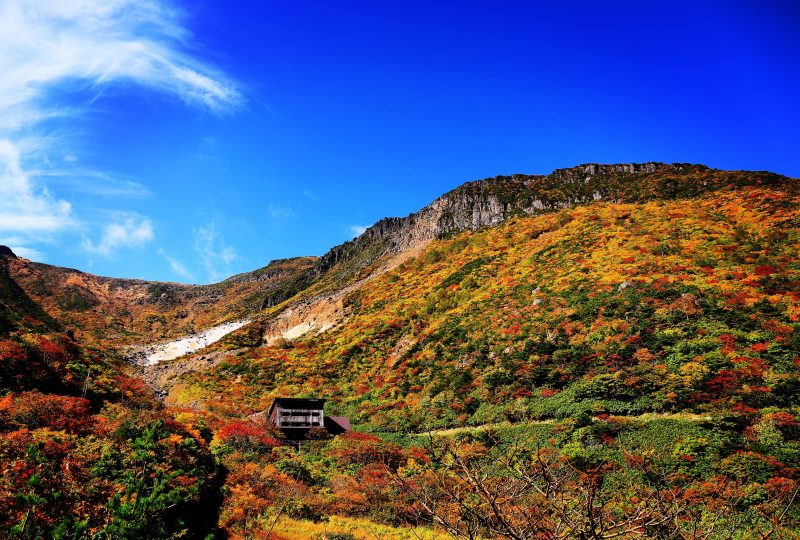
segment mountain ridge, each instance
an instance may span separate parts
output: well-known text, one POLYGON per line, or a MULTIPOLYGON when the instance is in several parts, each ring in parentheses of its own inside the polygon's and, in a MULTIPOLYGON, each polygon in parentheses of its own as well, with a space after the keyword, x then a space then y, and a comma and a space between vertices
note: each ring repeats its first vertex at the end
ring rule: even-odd
POLYGON ((321 273, 342 262, 362 256, 363 260, 355 262, 357 268, 365 266, 377 258, 391 252, 397 252, 416 244, 466 230, 474 231, 482 227, 498 225, 513 215, 530 215, 598 201, 631 202, 655 198, 679 198, 722 187, 733 180, 747 184, 776 183, 790 179, 784 176, 764 171, 725 171, 698 164, 648 162, 644 163, 610 164, 589 163, 567 168, 556 169, 549 174, 541 175, 516 174, 466 182, 439 197, 418 211, 403 217, 389 217, 381 219, 356 238, 332 248, 317 261, 315 272, 321 273), (643 193, 639 186, 625 185, 628 180, 646 180, 651 182, 649 193, 643 193), (698 183, 690 181, 690 177, 702 175, 706 178, 698 183), (741 173, 746 173, 746 178, 737 178, 741 173))
POLYGON ((797 191, 798 181, 770 172, 725 171, 694 164, 649 162, 621 164, 586 164, 555 170, 549 174, 500 176, 467 182, 447 192, 416 212, 404 217, 389 217, 381 219, 356 238, 332 248, 321 257, 301 256, 272 261, 265 267, 232 276, 218 283, 198 285, 96 276, 81 271, 32 262, 16 257, 10 249, 3 250, 2 264, 30 298, 68 325, 88 328, 97 334, 97 339, 117 343, 130 343, 147 339, 156 341, 193 333, 203 328, 263 313, 269 318, 284 309, 283 305, 299 293, 307 306, 299 312, 313 316, 314 306, 330 300, 330 295, 369 277, 372 264, 385 258, 389 267, 400 262, 392 256, 421 249, 430 242, 461 232, 496 226, 515 216, 536 215, 585 204, 601 202, 637 202, 691 197, 732 186, 782 185, 797 191))
POLYGON ((61 330, 59 323, 54 319, 24 291, 8 272, 6 261, 10 259, 18 259, 11 249, 5 246, 0 246, 0 335, 14 326, 14 322, 29 317, 41 322, 51 330, 61 330))
MULTIPOLYGON (((680 502, 687 530, 729 517, 726 531, 756 530, 766 539, 779 523, 788 533, 800 530, 800 507, 796 501, 800 455, 800 264, 800 193, 798 181, 770 173, 719 171, 696 165, 588 165, 545 175, 500 177, 463 184, 411 217, 384 220, 319 275, 317 257, 288 258, 208 287, 116 280, 26 261, 0 248, 0 300, 8 283, 12 296, 38 302, 84 335, 53 332, 30 316, 8 320, 11 330, 0 344, 7 395, 0 395, 0 448, 5 468, 3 505, 24 520, 27 493, 44 494, 34 514, 43 530, 80 509, 86 526, 101 531, 122 496, 145 494, 135 474, 145 453, 151 463, 144 490, 170 490, 168 511, 148 510, 149 521, 197 533, 191 520, 164 521, 173 515, 211 515, 225 530, 270 536, 280 498, 265 486, 287 486, 297 520, 348 515, 372 521, 419 525, 412 501, 398 496, 396 479, 405 479, 446 503, 434 490, 460 476, 442 460, 441 448, 452 448, 453 463, 490 472, 487 485, 505 490, 522 457, 586 480, 617 498, 609 511, 629 508, 631 492, 659 505, 665 492, 680 502), (309 441, 300 452, 281 445, 280 435, 255 417, 278 395, 327 398, 326 413, 349 416, 357 433, 309 441), (129 364, 119 353, 133 340, 149 341, 228 318, 238 313, 258 313, 249 324, 196 351, 143 367, 129 364), (53 492, 30 491, 27 470, 41 470, 53 492), (515 456, 508 470, 503 451, 515 456)), ((569 483, 552 500, 587 492, 586 485, 569 483)))

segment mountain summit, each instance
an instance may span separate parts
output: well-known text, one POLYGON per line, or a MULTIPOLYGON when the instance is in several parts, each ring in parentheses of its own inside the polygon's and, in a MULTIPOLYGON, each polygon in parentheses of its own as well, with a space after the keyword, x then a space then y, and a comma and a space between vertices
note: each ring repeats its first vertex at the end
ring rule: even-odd
POLYGON ((766 172, 723 171, 695 164, 649 162, 622 164, 586 164, 555 170, 547 175, 533 175, 517 174, 467 182, 440 197, 424 208, 403 218, 392 217, 380 220, 355 239, 335 247, 320 258, 316 265, 317 272, 324 272, 338 263, 350 260, 356 269, 362 268, 381 256, 402 251, 419 244, 463 231, 474 231, 487 226, 496 226, 512 216, 532 215, 599 201, 616 202, 641 202, 646 200, 688 198, 728 186, 797 184, 786 177, 766 172))
POLYGON ((723 171, 701 165, 652 163, 635 164, 587 164, 556 170, 546 175, 515 174, 468 182, 444 194, 420 210, 403 218, 393 217, 380 220, 356 238, 333 248, 321 257, 301 257, 270 262, 269 266, 229 278, 218 284, 198 286, 101 277, 17 258, 9 248, 0 248, 0 261, 27 295, 57 319, 94 341, 115 345, 179 337, 233 320, 262 316, 273 319, 274 339, 284 335, 294 336, 332 326, 345 314, 343 290, 390 268, 431 242, 463 232, 497 226, 514 217, 534 216, 594 203, 639 203, 699 197, 723 189, 773 186, 796 194, 798 181, 769 172, 723 171), (299 293, 302 302, 291 300, 299 293), (380 270, 374 265, 382 260, 380 270))
MULTIPOLYGON (((571 534, 587 523, 587 509, 621 531, 619 538, 640 538, 649 527, 661 538, 739 538, 741 530, 795 538, 800 527, 800 356, 800 266, 800 190, 798 181, 767 172, 721 171, 698 165, 647 163, 615 165, 587 164, 542 175, 503 176, 465 183, 405 218, 387 218, 322 257, 284 259, 213 285, 197 286, 106 278, 17 258, 7 248, 0 251, 0 389, 0 463, 8 472, 0 483, 0 510, 13 509, 0 526, 31 517, 41 532, 83 511, 84 526, 117 537, 174 537, 144 532, 151 523, 197 531, 189 517, 208 515, 239 536, 270 536, 282 512, 292 519, 282 538, 295 538, 326 516, 432 528, 430 538, 443 538, 435 528, 477 524, 484 538, 497 538, 494 515, 527 531, 508 538, 530 538, 530 515, 547 538, 560 526, 564 537, 601 538, 595 532, 571 534), (278 397, 327 399, 324 415, 350 417, 354 433, 311 430, 298 453, 284 444, 262 414, 278 397), (141 500, 146 513, 135 529, 121 529, 141 500)), ((475 538, 471 527, 459 538, 475 538)))

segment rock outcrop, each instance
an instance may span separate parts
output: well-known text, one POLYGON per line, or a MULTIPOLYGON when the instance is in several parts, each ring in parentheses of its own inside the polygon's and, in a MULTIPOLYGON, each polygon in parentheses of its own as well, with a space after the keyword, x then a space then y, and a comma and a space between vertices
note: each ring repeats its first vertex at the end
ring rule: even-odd
MULTIPOLYGON (((548 175, 523 175, 501 176, 466 183, 440 197, 421 210, 403 218, 387 218, 380 220, 355 239, 335 247, 317 261, 315 271, 321 274, 339 263, 348 262, 354 272, 383 255, 400 252, 427 241, 463 231, 497 225, 515 215, 540 213, 597 201, 622 202, 690 197, 740 181, 737 171, 721 171, 701 165, 683 164, 668 164, 651 162, 638 164, 588 164, 557 170, 548 175)), ((744 181, 766 183, 778 181, 786 177, 770 173, 748 173, 744 181)))

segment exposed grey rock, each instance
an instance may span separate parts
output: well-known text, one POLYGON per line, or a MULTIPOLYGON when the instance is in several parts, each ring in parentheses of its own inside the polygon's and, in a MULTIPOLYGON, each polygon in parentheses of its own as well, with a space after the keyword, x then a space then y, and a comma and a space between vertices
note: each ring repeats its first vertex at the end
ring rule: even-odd
POLYGON ((345 260, 353 260, 356 267, 364 267, 384 254, 401 252, 421 243, 463 231, 474 231, 484 227, 498 225, 514 215, 543 213, 582 204, 603 201, 617 202, 626 199, 626 186, 637 181, 636 177, 658 171, 679 173, 685 170, 708 169, 700 165, 650 163, 609 165, 587 164, 565 169, 558 169, 547 175, 522 175, 502 176, 466 183, 440 197, 419 211, 404 218, 391 217, 380 220, 355 239, 335 247, 317 261, 316 270, 317 275, 345 260))

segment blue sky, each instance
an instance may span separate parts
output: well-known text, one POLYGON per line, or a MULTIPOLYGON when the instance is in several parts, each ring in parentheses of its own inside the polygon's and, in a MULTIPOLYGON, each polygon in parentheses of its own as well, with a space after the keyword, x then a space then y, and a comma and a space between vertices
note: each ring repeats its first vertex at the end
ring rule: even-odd
POLYGON ((588 162, 674 161, 703 163, 720 168, 770 170, 800 178, 800 33, 800 8, 793 2, 594 2, 310 2, 301 0, 248 2, 208 0, 182 3, 159 0, 0 0, 0 241, 28 258, 111 276, 205 283, 265 265, 270 259, 322 253, 384 216, 406 215, 462 182, 500 174, 537 173, 588 162))

